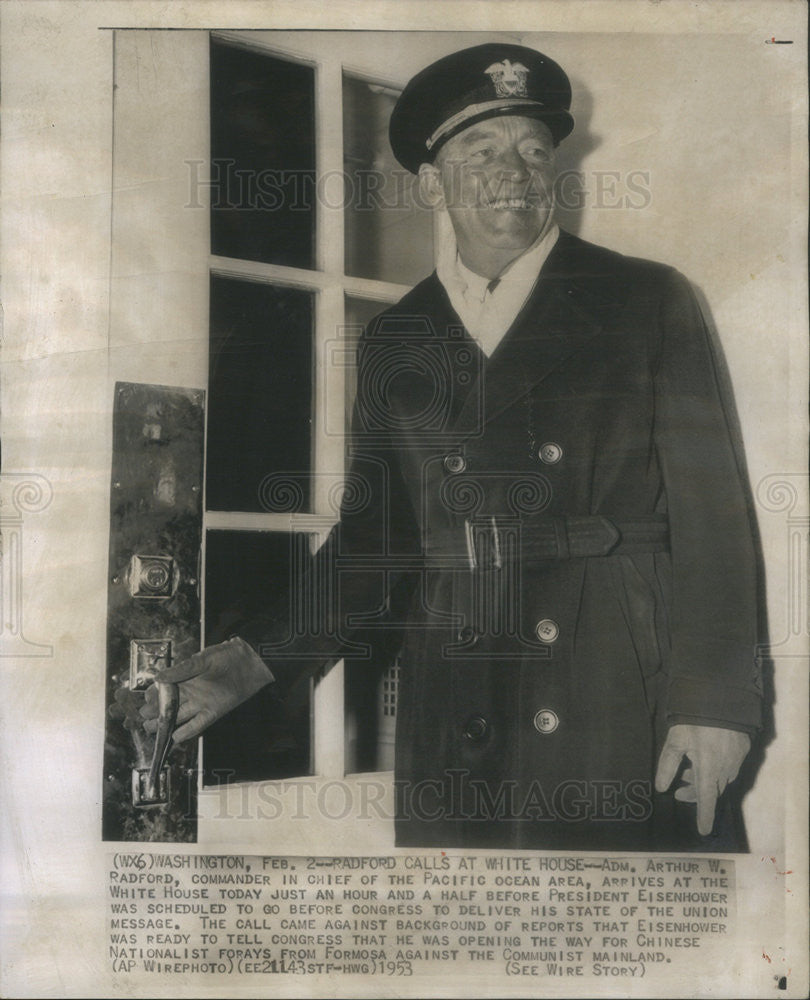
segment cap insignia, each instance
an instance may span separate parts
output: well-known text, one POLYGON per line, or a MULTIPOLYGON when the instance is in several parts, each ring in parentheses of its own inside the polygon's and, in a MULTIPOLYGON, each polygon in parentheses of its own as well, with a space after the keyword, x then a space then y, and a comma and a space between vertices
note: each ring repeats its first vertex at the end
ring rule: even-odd
POLYGON ((512 63, 508 59, 499 63, 495 63, 486 69, 485 73, 490 76, 495 88, 496 95, 500 97, 512 96, 527 97, 527 79, 529 71, 522 63, 512 63))

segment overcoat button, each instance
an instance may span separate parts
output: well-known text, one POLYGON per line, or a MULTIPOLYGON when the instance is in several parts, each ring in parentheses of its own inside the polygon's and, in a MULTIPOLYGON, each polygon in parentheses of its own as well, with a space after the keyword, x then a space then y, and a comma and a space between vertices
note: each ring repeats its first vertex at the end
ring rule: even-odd
POLYGON ((556 464, 562 458, 563 450, 561 446, 553 442, 547 442, 540 447, 539 452, 539 457, 545 464, 556 464))
POLYGON ((450 454, 445 457, 444 462, 445 469, 452 474, 456 474, 462 472, 466 469, 466 460, 461 454, 450 454))
POLYGON ((538 638, 542 642, 549 644, 555 642, 559 635, 559 628, 556 622, 550 619, 543 619, 537 625, 535 630, 538 638))
POLYGON ((559 720, 555 712, 549 709, 541 709, 535 715, 533 720, 535 729, 542 734, 548 734, 552 733, 558 728, 559 720))
POLYGON ((465 738, 471 742, 477 743, 482 742, 487 738, 489 730, 489 724, 483 717, 477 716, 469 719, 464 726, 463 734, 465 738))
POLYGON ((464 626, 458 630, 457 636, 457 640, 459 643, 474 644, 477 639, 476 631, 470 626, 464 626))

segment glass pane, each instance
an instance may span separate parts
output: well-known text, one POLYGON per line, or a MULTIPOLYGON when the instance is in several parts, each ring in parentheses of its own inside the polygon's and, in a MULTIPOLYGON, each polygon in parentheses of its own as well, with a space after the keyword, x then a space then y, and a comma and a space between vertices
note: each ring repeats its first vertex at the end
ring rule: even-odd
MULTIPOLYGON (((310 773, 310 719, 308 685, 292 692, 283 705, 270 684, 208 729, 204 736, 204 784, 223 784, 233 781, 281 779, 310 773)), ((309 552, 309 534, 209 531, 206 535, 205 614, 206 646, 223 641, 237 630, 239 622, 281 604, 284 614, 288 615, 292 546, 299 545, 309 552)))
POLYGON ((213 254, 304 268, 314 268, 314 179, 315 175, 314 70, 308 67, 212 41, 210 63, 211 107, 211 237, 213 254))
POLYGON ((354 361, 358 342, 363 331, 376 316, 386 308, 386 304, 362 299, 350 296, 345 296, 345 325, 343 331, 343 355, 346 360, 344 370, 346 414, 346 434, 350 429, 350 420, 356 392, 356 369, 354 361))
POLYGON ((308 510, 310 501, 311 435, 313 383, 313 294, 307 291, 212 276, 211 285, 210 340, 207 463, 207 505, 210 510, 267 511, 308 510), (293 486, 274 487, 274 476, 284 476, 293 486))
POLYGON ((367 662, 347 660, 345 664, 345 706, 346 716, 345 737, 346 773, 393 770, 396 717, 396 702, 399 666, 397 662, 383 656, 378 660, 367 662))
POLYGON ((395 91, 343 74, 343 98, 344 168, 346 176, 345 245, 346 273, 354 276, 412 285, 428 275, 433 269, 431 212, 414 204, 415 177, 399 165, 393 156, 388 139, 388 123, 397 95, 395 91))

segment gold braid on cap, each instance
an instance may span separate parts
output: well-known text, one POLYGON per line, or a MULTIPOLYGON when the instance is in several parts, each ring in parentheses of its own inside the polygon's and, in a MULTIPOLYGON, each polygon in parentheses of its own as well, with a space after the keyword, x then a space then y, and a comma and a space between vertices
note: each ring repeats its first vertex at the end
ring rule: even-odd
POLYGON ((467 120, 490 111, 515 107, 537 107, 542 108, 546 106, 540 101, 524 98, 512 98, 504 99, 500 99, 469 105, 440 125, 425 142, 426 148, 430 151, 438 140, 467 120))

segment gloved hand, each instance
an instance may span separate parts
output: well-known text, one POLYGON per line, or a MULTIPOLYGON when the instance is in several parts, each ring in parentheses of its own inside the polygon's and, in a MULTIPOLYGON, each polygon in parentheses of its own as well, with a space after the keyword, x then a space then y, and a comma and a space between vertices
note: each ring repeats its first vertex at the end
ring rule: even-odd
POLYGON ((675 791, 675 798, 681 801, 697 803, 697 831, 703 836, 710 834, 713 827, 716 803, 719 796, 736 777, 751 745, 750 737, 742 732, 716 727, 687 724, 677 724, 670 728, 659 759, 655 782, 656 791, 663 792, 669 788, 685 754, 691 765, 683 773, 682 777, 686 784, 675 791))
MULTIPOLYGON (((253 649, 242 639, 235 637, 220 644, 208 647, 160 673, 160 682, 179 683, 180 703, 177 719, 177 728, 172 736, 176 743, 197 737, 211 724, 245 701, 273 679, 270 671, 253 649)), ((154 733, 157 727, 158 699, 156 686, 152 685, 146 692, 145 702, 140 711, 146 732, 154 733)))

